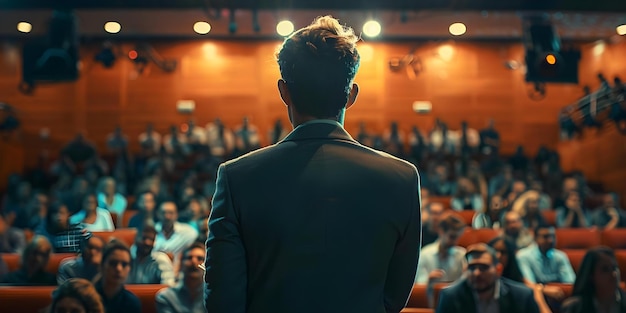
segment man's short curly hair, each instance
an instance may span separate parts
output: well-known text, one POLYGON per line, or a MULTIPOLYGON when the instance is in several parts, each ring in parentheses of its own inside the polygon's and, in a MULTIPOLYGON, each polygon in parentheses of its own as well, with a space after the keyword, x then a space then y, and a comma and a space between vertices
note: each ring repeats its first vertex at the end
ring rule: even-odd
POLYGON ((286 83, 296 110, 300 113, 319 118, 337 117, 348 101, 352 83, 360 65, 360 57, 355 44, 361 39, 355 34, 352 28, 341 25, 338 20, 330 16, 317 17, 309 26, 297 31, 286 39, 276 55, 282 78, 286 83))

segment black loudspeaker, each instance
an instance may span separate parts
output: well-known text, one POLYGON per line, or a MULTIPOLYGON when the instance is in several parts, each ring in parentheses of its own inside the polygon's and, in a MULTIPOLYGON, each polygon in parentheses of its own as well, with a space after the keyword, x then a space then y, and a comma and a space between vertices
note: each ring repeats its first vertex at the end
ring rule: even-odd
POLYGON ((50 21, 47 37, 39 38, 24 44, 22 52, 22 77, 23 83, 33 86, 37 82, 50 82, 73 81, 79 78, 79 49, 76 19, 71 12, 59 11, 55 11, 50 21))

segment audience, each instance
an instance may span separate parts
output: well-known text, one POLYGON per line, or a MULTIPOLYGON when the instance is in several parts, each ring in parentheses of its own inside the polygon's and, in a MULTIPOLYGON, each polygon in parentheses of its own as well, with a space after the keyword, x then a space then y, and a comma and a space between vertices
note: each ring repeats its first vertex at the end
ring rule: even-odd
POLYGON ((100 296, 97 292, 92 284, 87 280, 79 278, 71 278, 60 284, 52 293, 52 303, 49 312, 52 313, 105 313, 104 307, 100 296))
POLYGON ((444 288, 441 292, 436 312, 441 313, 469 312, 488 313, 493 311, 510 313, 517 312, 522 313, 533 312, 540 313, 539 308, 534 298, 533 290, 518 282, 502 278, 500 274, 502 267, 494 249, 483 243, 478 243, 468 247, 465 257, 467 262, 467 273, 465 277, 447 288, 444 288))
POLYGON ((476 192, 476 188, 471 180, 464 177, 458 178, 456 192, 451 199, 451 208, 457 211, 468 210, 472 210, 480 212, 484 209, 483 200, 480 194, 476 192))
POLYGON ((202 267, 205 256, 205 246, 201 243, 195 243, 182 251, 182 261, 181 266, 182 280, 174 287, 169 287, 158 292, 156 296, 157 313, 206 313, 204 305, 204 270, 202 267))
POLYGON ((151 225, 155 225, 156 206, 156 202, 155 195, 149 191, 145 191, 139 195, 137 203, 138 214, 133 215, 128 224, 128 227, 135 228, 139 230, 146 224, 151 225))
POLYGON ((599 246, 591 249, 585 254, 573 287, 572 297, 564 301, 561 312, 566 313, 609 312, 626 312, 626 293, 620 287, 620 277, 619 270, 613 250, 607 247, 599 246))
POLYGON ((155 226, 157 233, 153 250, 163 252, 173 256, 175 272, 177 271, 180 260, 180 253, 188 246, 195 241, 198 235, 197 230, 188 224, 184 223, 178 222, 178 210, 176 204, 173 202, 165 202, 160 205, 158 212, 158 217, 159 221, 155 226))
POLYGON ((505 238, 506 239, 511 242, 515 245, 516 249, 524 248, 532 244, 533 240, 532 233, 528 229, 523 223, 520 216, 516 211, 510 211, 505 213, 503 219, 503 230, 502 232, 505 238))
POLYGON ((46 220, 35 229, 35 233, 46 237, 51 242, 55 253, 76 253, 80 251, 81 241, 91 236, 91 233, 82 226, 82 224, 70 224, 70 216, 67 206, 59 202, 53 202, 47 212, 46 220))
POLYGON ((455 213, 449 212, 444 212, 438 226, 438 237, 437 241, 423 247, 421 251, 417 272, 416 283, 421 284, 432 284, 436 282, 451 282, 456 280, 462 276, 465 263, 465 249, 457 245, 460 237, 463 233, 465 229, 465 224, 462 218, 455 213))
POLYGON ((35 236, 25 248, 22 254, 20 269, 10 272, 0 278, 0 283, 25 286, 48 285, 56 285, 57 283, 55 275, 51 273, 46 272, 45 269, 49 261, 52 250, 52 247, 48 239, 42 236, 35 236))
POLYGON ((485 228, 500 229, 503 216, 505 212, 502 198, 498 195, 493 195, 490 200, 489 204, 484 212, 480 212, 475 214, 472 221, 472 227, 476 229, 485 228))
POLYGON ((59 285, 65 281, 72 278, 81 278, 91 281, 99 274, 102 258, 102 252, 105 242, 101 237, 93 236, 90 238, 82 241, 81 255, 74 259, 67 259, 62 261, 59 266, 57 277, 57 281, 59 285))
POLYGON ((98 207, 108 210, 109 212, 117 214, 118 216, 122 216, 123 212, 126 210, 127 202, 126 197, 121 194, 117 192, 115 179, 111 177, 106 177, 101 179, 100 180, 98 190, 97 198, 98 202, 98 207))
POLYGON ((616 193, 608 193, 603 196, 603 202, 602 206, 596 209, 591 217, 591 225, 596 226, 601 229, 608 230, 616 228, 621 228, 626 227, 626 212, 618 206, 619 199, 616 193))
POLYGON ((156 284, 173 285, 175 280, 173 266, 171 260, 165 253, 158 251, 153 251, 153 248, 156 236, 156 230, 153 225, 145 224, 136 235, 135 242, 131 249, 132 262, 131 269, 127 282, 133 284, 156 284))
POLYGON ((590 218, 587 210, 583 206, 579 193, 575 191, 570 191, 566 194, 564 206, 557 208, 557 226, 560 228, 584 228, 591 227, 590 218))
POLYGON ((556 300, 562 300, 563 292, 560 288, 549 288, 544 284, 553 283, 566 283, 570 284, 574 283, 575 275, 567 255, 563 251, 555 249, 556 240, 554 227, 545 225, 541 225, 534 230, 535 239, 535 243, 518 251, 517 258, 521 271, 526 282, 533 287, 537 286, 542 290, 544 294, 556 300))
POLYGON ((70 217, 70 223, 74 224, 81 223, 86 230, 93 231, 113 231, 115 228, 111 215, 106 209, 99 208, 95 194, 89 194, 85 196, 82 209, 78 212, 70 217))
POLYGON ((101 272, 101 276, 95 283, 95 288, 101 297, 104 308, 106 313, 135 313, 141 311, 141 303, 138 297, 124 288, 124 284, 129 275, 132 263, 131 258, 131 254, 129 248, 122 243, 117 241, 112 241, 105 246, 102 255, 101 272))
POLYGON ((430 244, 436 241, 439 235, 439 224, 441 220, 442 214, 444 213, 445 209, 444 205, 439 202, 432 202, 425 206, 422 215, 423 217, 426 216, 423 220, 422 231, 422 247, 430 244))

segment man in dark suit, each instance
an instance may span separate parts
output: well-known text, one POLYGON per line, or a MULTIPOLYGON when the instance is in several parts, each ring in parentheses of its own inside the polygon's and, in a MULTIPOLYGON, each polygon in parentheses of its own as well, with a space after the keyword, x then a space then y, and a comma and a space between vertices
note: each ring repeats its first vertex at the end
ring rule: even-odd
POLYGON ((278 82, 278 87, 294 130, 283 140, 276 144, 253 152, 221 165, 218 172, 207 241, 205 308, 212 313, 352 312, 371 313, 400 312, 405 305, 413 285, 419 254, 421 226, 419 185, 417 169, 409 163, 359 144, 343 128, 344 113, 356 100, 358 86, 352 83, 360 61, 355 46, 358 38, 351 29, 342 26, 333 17, 320 17, 309 26, 298 31, 286 40, 277 56, 282 78, 278 82))
POLYGON ((502 271, 502 264, 499 264, 495 250, 483 243, 468 246, 466 254, 467 264, 467 276, 449 287, 442 289, 436 313, 520 313, 538 313, 539 309, 531 289, 520 283, 499 277, 502 271))

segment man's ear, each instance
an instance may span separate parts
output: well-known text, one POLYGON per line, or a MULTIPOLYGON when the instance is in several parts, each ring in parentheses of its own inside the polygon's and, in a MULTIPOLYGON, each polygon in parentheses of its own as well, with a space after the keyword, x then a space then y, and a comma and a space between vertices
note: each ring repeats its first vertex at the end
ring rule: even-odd
POLYGON ((358 94, 359 89, 358 84, 354 83, 353 82, 352 87, 349 96, 348 101, 346 104, 346 109, 350 108, 356 101, 358 94))
POLYGON ((289 90, 287 86, 286 81, 282 79, 278 79, 278 88, 280 95, 281 98, 284 104, 289 107, 292 106, 292 101, 289 90))

